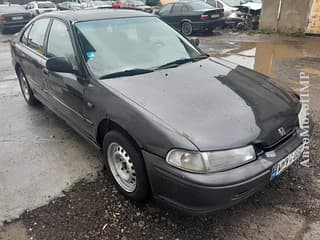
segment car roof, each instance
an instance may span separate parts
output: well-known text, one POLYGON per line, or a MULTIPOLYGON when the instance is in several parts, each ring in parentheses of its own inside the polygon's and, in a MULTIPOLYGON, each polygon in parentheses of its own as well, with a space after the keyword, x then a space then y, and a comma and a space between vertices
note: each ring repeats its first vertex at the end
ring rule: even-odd
POLYGON ((111 9, 84 9, 86 10, 70 11, 63 11, 53 12, 47 13, 41 16, 46 16, 55 17, 66 20, 72 22, 87 21, 94 20, 107 19, 124 18, 137 17, 154 16, 152 15, 141 11, 133 10, 111 9))

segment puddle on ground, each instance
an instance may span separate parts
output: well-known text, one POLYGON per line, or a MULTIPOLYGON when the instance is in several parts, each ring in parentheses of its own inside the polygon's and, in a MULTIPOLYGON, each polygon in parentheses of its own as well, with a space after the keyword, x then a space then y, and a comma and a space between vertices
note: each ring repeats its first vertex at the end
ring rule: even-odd
POLYGON ((239 48, 228 51, 221 54, 214 54, 214 56, 219 57, 255 70, 269 76, 281 79, 283 71, 287 73, 284 75, 292 77, 292 73, 297 74, 295 73, 302 71, 320 77, 320 38, 301 38, 301 39, 289 41, 290 40, 273 42, 243 42, 239 43, 239 48), (282 64, 290 60, 290 64, 282 64), (304 58, 304 61, 299 61, 304 58))

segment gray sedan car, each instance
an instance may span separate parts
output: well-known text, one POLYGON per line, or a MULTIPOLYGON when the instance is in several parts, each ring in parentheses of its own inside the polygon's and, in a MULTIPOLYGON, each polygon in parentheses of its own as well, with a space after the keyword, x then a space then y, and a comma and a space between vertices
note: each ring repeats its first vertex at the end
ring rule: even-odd
POLYGON ((198 214, 210 213, 237 203, 253 194, 277 177, 299 158, 303 150, 298 117, 301 107, 298 96, 291 90, 281 87, 267 77, 256 72, 226 61, 206 55, 192 42, 155 16, 140 11, 104 9, 106 10, 66 11, 46 14, 33 19, 11 42, 13 65, 16 71, 24 98, 31 105, 44 104, 62 118, 81 135, 102 151, 108 173, 121 193, 133 200, 144 201, 151 197, 188 212, 198 214))
POLYGON ((4 32, 8 30, 19 30, 23 27, 30 21, 31 17, 31 15, 25 10, 23 6, 19 5, 13 5, 15 4, 7 5, 3 4, 2 6, 0 3, 0 32, 4 32))

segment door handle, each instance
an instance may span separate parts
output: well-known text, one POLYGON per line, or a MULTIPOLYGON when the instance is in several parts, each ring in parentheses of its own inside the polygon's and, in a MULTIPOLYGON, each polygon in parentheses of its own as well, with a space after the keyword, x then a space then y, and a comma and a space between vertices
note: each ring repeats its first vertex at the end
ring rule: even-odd
POLYGON ((42 70, 43 74, 48 75, 49 73, 48 69, 45 68, 42 70))

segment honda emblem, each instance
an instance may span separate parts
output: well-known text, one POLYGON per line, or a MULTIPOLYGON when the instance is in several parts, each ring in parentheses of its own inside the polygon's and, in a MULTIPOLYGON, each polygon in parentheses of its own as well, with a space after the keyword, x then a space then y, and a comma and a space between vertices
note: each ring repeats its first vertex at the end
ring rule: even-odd
POLYGON ((281 136, 285 136, 286 134, 286 132, 284 128, 282 127, 278 129, 278 131, 281 136))

